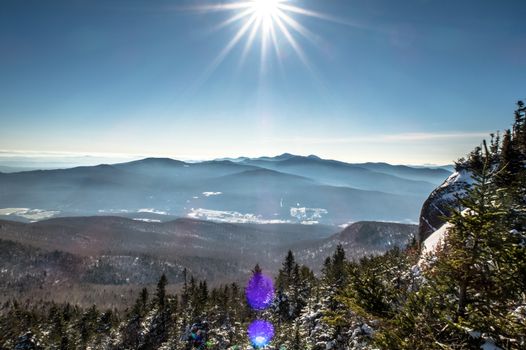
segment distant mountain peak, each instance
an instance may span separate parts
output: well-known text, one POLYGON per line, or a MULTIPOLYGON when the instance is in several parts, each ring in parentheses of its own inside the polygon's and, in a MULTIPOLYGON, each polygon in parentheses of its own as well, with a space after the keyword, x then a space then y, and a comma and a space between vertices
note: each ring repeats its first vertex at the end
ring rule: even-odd
POLYGON ((281 161, 286 161, 295 159, 299 160, 301 159, 306 160, 304 159, 313 160, 323 160, 323 159, 313 154, 312 154, 308 156, 299 155, 295 155, 290 153, 283 153, 283 154, 273 157, 262 157, 257 159, 265 160, 264 159, 268 160, 281 161))
POLYGON ((290 153, 283 153, 283 154, 275 156, 276 157, 260 157, 263 158, 267 158, 278 161, 287 160, 295 157, 297 156, 290 153))
POLYGON ((297 175, 285 173, 269 169, 259 168, 257 169, 246 170, 236 174, 231 175, 229 176, 234 176, 255 177, 253 176, 262 177, 267 177, 286 178, 298 180, 305 180, 312 181, 305 177, 297 175))
POLYGON ((120 165, 159 165, 168 166, 173 165, 180 166, 186 164, 186 163, 181 161, 170 158, 164 157, 159 158, 153 157, 149 157, 142 159, 138 160, 119 164, 120 165))
POLYGON ((287 158, 295 156, 296 155, 294 155, 290 153, 284 153, 278 156, 275 157, 277 158, 287 158))
POLYGON ((148 157, 138 161, 141 162, 145 162, 152 163, 150 162, 159 163, 166 163, 181 162, 179 161, 171 158, 165 157, 148 157))
POLYGON ((275 156, 263 156, 255 158, 243 157, 239 157, 234 159, 228 158, 221 158, 215 160, 232 160, 236 162, 251 161, 286 161, 292 159, 306 159, 319 160, 323 160, 323 159, 313 154, 307 156, 297 155, 290 153, 286 152, 275 156))
POLYGON ((321 158, 313 154, 310 155, 306 158, 312 159, 321 160, 321 158))

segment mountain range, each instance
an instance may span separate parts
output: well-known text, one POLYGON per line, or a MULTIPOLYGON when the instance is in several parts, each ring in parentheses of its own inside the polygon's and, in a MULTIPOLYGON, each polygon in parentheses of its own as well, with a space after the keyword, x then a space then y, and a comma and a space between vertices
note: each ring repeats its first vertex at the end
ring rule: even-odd
POLYGON ((48 298, 69 301, 75 294, 75 303, 113 306, 129 303, 140 286, 154 284, 163 272, 175 287, 183 280, 184 270, 213 284, 223 281, 243 281, 257 261, 269 271, 277 270, 288 250, 294 251, 300 262, 318 271, 338 244, 342 244, 350 258, 382 253, 395 246, 404 247, 417 233, 418 226, 384 221, 417 222, 422 202, 451 173, 443 168, 396 166, 383 163, 352 164, 310 156, 283 154, 275 157, 224 159, 199 162, 185 162, 168 158, 148 158, 131 162, 61 169, 0 173, 0 247, 1 277, 5 282, 0 291, 5 298, 48 298))
POLYGON ((299 156, 286 153, 275 157, 224 159, 190 163, 167 158, 148 158, 136 161, 108 165, 86 166, 65 169, 39 170, 0 174, 0 218, 29 222, 56 217, 103 215, 119 216, 145 221, 166 222, 183 217, 233 223, 290 223, 340 225, 363 220, 417 222, 421 205, 433 189, 452 173, 446 168, 397 166, 384 163, 351 164, 333 160, 322 159, 316 156, 299 156))

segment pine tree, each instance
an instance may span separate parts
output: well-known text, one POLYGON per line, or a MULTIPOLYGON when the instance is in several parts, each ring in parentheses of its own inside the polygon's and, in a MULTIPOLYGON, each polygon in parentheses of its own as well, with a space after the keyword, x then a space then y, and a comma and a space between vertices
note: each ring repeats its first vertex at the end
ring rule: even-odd
POLYGON ((277 289, 286 290, 290 285, 292 280, 292 276, 295 266, 297 265, 292 251, 289 250, 280 270, 278 272, 278 276, 276 280, 276 285, 277 289))
POLYGON ((96 327, 96 323, 98 316, 98 311, 94 305, 85 312, 80 320, 78 325, 81 337, 81 341, 83 345, 86 345, 92 336, 95 331, 96 327))
POLYGON ((345 251, 342 244, 338 244, 335 251, 332 256, 326 259, 324 265, 323 272, 325 280, 328 284, 333 286, 337 289, 343 288, 346 284, 348 280, 348 266, 345 251))
POLYGON ((148 299, 149 297, 147 288, 143 288, 141 291, 139 298, 137 299, 134 305, 131 313, 140 317, 144 317, 145 314, 147 309, 148 299))
POLYGON ((157 285, 156 294, 156 302, 158 306, 160 309, 164 309, 164 308, 166 304, 166 286, 168 282, 166 277, 163 273, 157 285))
POLYGON ((253 276, 254 275, 262 274, 262 270, 260 266, 259 267, 259 263, 257 263, 254 268, 253 268, 251 272, 252 272, 253 276))
POLYGON ((294 338, 292 344, 292 350, 304 350, 305 348, 304 343, 302 340, 300 333, 300 328, 297 322, 294 328, 294 338))
POLYGON ((205 309, 207 305, 208 299, 208 289, 207 282, 205 281, 200 281, 196 292, 195 298, 195 302, 194 307, 195 305, 196 314, 201 314, 205 309))
POLYGON ((52 307, 50 308, 48 318, 52 324, 52 328, 50 333, 50 337, 53 342, 59 342, 63 336, 66 326, 63 315, 58 306, 53 303, 52 307))
POLYGON ((189 300, 189 296, 187 280, 187 270, 188 269, 184 268, 183 273, 183 287, 181 297, 181 302, 182 306, 186 306, 189 300))

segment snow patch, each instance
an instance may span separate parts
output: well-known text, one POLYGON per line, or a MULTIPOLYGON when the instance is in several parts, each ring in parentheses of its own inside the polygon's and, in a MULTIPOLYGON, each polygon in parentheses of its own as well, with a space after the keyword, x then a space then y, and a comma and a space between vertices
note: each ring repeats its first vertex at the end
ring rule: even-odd
POLYGON ((315 225, 319 224, 319 221, 311 220, 305 220, 300 222, 302 223, 300 224, 305 225, 315 225))
POLYGON ((439 228, 439 229, 434 232, 423 242, 422 249, 420 256, 420 260, 418 262, 418 266, 424 265, 429 257, 433 257, 434 252, 440 247, 442 246, 443 242, 448 230, 452 226, 450 223, 446 223, 439 228))
POLYGON ((446 188, 450 190, 442 195, 440 199, 447 201, 454 201, 457 195, 461 197, 466 193, 466 189, 470 187, 475 181, 472 176, 471 172, 467 170, 462 170, 451 175, 446 180, 438 189, 446 188))
POLYGON ((463 169, 450 175, 446 180, 440 187, 440 188, 447 187, 453 184, 458 183, 464 183, 470 185, 474 184, 474 180, 470 171, 463 169))
POLYGON ((140 218, 133 218, 133 220, 138 221, 153 223, 159 223, 162 221, 157 219, 140 218))
POLYGON ((446 223, 439 228, 439 229, 434 232, 425 240, 423 244, 422 253, 423 255, 431 253, 435 251, 443 242, 443 241, 448 229, 452 226, 450 223, 446 223))
POLYGON ((480 347, 480 349, 485 350, 503 350, 503 349, 495 345, 495 343, 493 339, 489 337, 483 336, 485 335, 480 332, 481 331, 471 330, 464 328, 472 339, 478 339, 483 338, 484 342, 480 347))
POLYGON ((41 209, 19 208, 4 208, 0 210, 0 215, 8 216, 13 215, 19 216, 27 219, 31 221, 36 221, 50 218, 60 213, 60 211, 47 210, 41 209))
POLYGON ((486 340, 484 344, 479 347, 483 350, 503 350, 503 349, 495 345, 495 343, 491 340, 486 340))
POLYGON ((187 214, 188 217, 196 219, 202 219, 211 221, 233 223, 242 223, 265 224, 290 223, 290 221, 274 219, 266 219, 261 216, 250 213, 241 213, 234 211, 225 211, 215 210, 200 208, 192 208, 190 213, 187 214))
POLYGON ((368 324, 364 323, 361 327, 362 332, 366 335, 368 336, 372 336, 374 332, 374 330, 368 324))
POLYGON ((218 196, 222 194, 222 192, 202 192, 202 194, 206 197, 214 196, 218 196))
POLYGON ((97 211, 100 213, 129 213, 129 210, 125 209, 101 209, 97 211))
POLYGON ((349 221, 349 222, 342 224, 338 225, 338 227, 344 229, 353 224, 355 222, 353 221, 349 221))
POLYGON ((312 221, 317 221, 322 218, 322 215, 328 214, 328 210, 321 208, 316 208, 296 207, 290 207, 290 216, 295 218, 301 221, 307 222, 312 221))
POLYGON ((155 210, 157 209, 151 208, 143 208, 136 211, 139 213, 149 213, 161 215, 167 215, 169 214, 165 211, 155 210))

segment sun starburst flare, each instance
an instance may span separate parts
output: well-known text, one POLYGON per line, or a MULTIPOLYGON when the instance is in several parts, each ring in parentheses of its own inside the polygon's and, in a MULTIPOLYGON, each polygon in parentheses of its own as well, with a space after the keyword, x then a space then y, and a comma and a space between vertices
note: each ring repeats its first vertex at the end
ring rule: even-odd
POLYGON ((270 51, 274 51, 279 60, 283 59, 280 50, 282 40, 286 42, 294 51, 303 64, 310 68, 309 60, 296 37, 300 36, 316 44, 320 39, 300 22, 299 17, 312 17, 324 20, 333 21, 332 17, 291 4, 288 0, 249 0, 245 1, 234 1, 221 4, 200 6, 199 10, 206 12, 216 12, 220 11, 233 12, 234 14, 215 27, 216 30, 240 23, 239 29, 225 46, 213 62, 211 69, 215 69, 242 40, 246 38, 241 58, 242 64, 259 37, 261 57, 261 67, 263 68, 267 59, 270 51))

